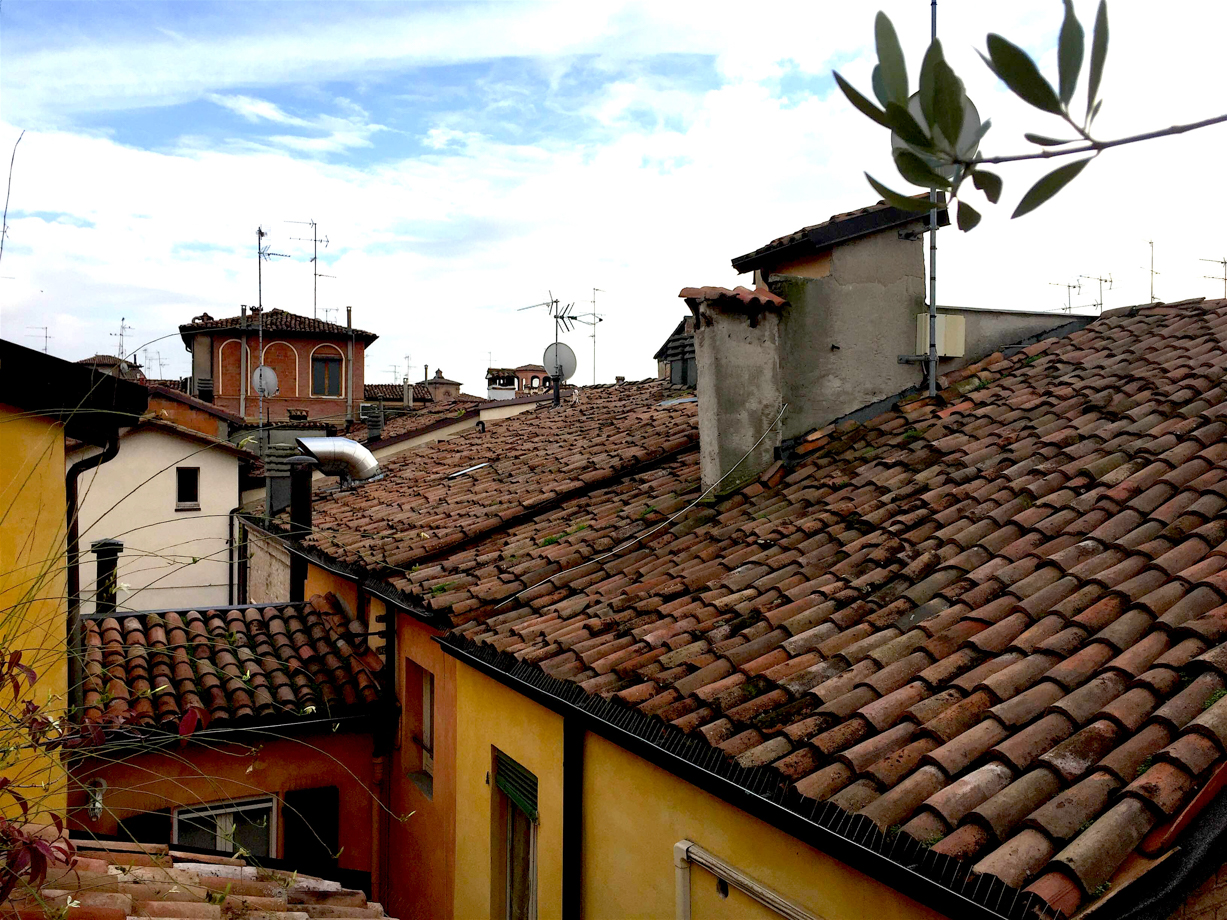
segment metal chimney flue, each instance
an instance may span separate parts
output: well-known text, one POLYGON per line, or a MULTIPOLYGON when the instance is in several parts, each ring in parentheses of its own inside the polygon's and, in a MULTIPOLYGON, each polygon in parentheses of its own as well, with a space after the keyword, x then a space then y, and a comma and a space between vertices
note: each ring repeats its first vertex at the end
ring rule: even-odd
MULTIPOLYGON (((290 538, 296 542, 302 542, 312 532, 312 475, 318 461, 308 456, 297 456, 289 459, 290 473, 290 538)), ((305 586, 307 575, 307 560, 291 548, 290 557, 290 602, 301 602, 305 600, 305 586)))
POLYGON ((95 610, 97 614, 114 614, 117 604, 117 571, 118 557, 124 547, 122 541, 109 538, 92 542, 91 549, 96 555, 95 610))

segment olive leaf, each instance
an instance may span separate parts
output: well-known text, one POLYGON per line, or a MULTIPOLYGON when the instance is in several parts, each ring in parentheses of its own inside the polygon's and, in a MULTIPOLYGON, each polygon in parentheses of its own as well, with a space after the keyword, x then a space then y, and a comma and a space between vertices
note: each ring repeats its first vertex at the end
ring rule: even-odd
POLYGON ((888 125, 907 143, 915 147, 925 150, 932 149, 932 142, 929 136, 919 125, 905 107, 894 102, 889 102, 886 107, 885 115, 888 125))
POLYGON ((945 189, 950 187, 950 181, 936 172, 918 156, 910 150, 898 149, 894 151, 894 159, 898 170, 901 176, 910 183, 925 188, 941 188, 945 189))
POLYGON ((983 192, 990 203, 996 204, 1000 197, 1003 185, 1001 178, 994 173, 981 169, 975 169, 971 175, 975 188, 983 192))
POLYGON ((1041 146, 1057 146, 1073 142, 1072 139, 1058 139, 1043 135, 1031 133, 1025 133, 1023 138, 1034 144, 1041 146))
POLYGON ((919 79, 919 90, 918 94, 921 110, 926 122, 932 127, 935 123, 935 98, 937 90, 936 83, 936 66, 944 61, 943 53, 940 39, 934 38, 931 43, 923 59, 919 79))
POLYGON ((1089 115, 1088 124, 1097 115, 1099 102, 1097 98, 1108 47, 1109 33, 1106 0, 1101 0, 1093 29, 1091 56, 1088 83, 1088 97, 1087 106, 1089 115))
POLYGON ((875 36, 882 86, 888 102, 906 104, 908 96, 908 83, 904 56, 893 25, 885 13, 879 11, 875 19, 875 36))
POLYGON ((981 215, 972 207, 962 200, 959 200, 957 207, 957 226, 962 232, 967 232, 974 228, 981 220, 981 215))
POLYGON ((1035 183, 1026 193, 1013 213, 1011 218, 1016 218, 1032 211, 1051 198, 1077 176, 1093 157, 1089 157, 1063 165, 1047 174, 1035 183))
POLYGON ((941 60, 936 66, 936 88, 934 106, 937 126, 948 142, 951 152, 955 152, 964 121, 963 88, 962 84, 948 64, 941 60))
POLYGON ((989 57, 986 61, 993 70, 1006 84, 1009 89, 1026 102, 1041 110, 1059 115, 1062 109, 1060 100, 1049 82, 1045 79, 1029 56, 1020 48, 998 34, 989 34, 987 38, 989 57))
POLYGON ((833 76, 837 84, 847 98, 857 109, 877 123, 884 127, 890 128, 891 126, 882 110, 878 108, 852 86, 837 72, 833 72, 833 76))
POLYGON ((866 172, 866 178, 872 187, 888 204, 901 210, 920 213, 927 212, 933 208, 933 204, 924 199, 908 196, 894 191, 879 182, 866 172))
POLYGON ((1083 58, 1084 46, 1084 31, 1075 14, 1072 0, 1065 0, 1065 15, 1059 35, 1058 50, 1059 91, 1062 104, 1068 105, 1074 93, 1083 58))

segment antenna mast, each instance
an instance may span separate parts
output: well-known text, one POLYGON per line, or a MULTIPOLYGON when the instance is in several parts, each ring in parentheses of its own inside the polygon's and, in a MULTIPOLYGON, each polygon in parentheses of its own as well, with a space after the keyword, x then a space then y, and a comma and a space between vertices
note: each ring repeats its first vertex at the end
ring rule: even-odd
POLYGON ((110 336, 118 338, 118 357, 125 358, 126 353, 124 347, 124 338, 127 333, 133 331, 133 327, 125 322, 125 317, 121 317, 120 329, 118 333, 109 333, 110 336))
POLYGON ((1103 284, 1106 282, 1110 291, 1112 288, 1113 280, 1110 273, 1107 277, 1079 275, 1078 277, 1079 281, 1083 279, 1098 282, 1098 299, 1095 305, 1099 312, 1101 313, 1104 305, 1103 290, 1103 284))
POLYGON ((1073 283, 1065 283, 1049 282, 1050 286, 1064 287, 1067 292, 1067 303, 1062 312, 1072 313, 1072 293, 1076 290, 1080 295, 1081 291, 1080 280, 1073 283))
POLYGON ((392 363, 388 369, 393 373, 393 382, 399 382, 400 380, 399 368, 400 364, 392 363))
POLYGON ((1150 303, 1156 303, 1154 291, 1154 278, 1158 273, 1154 267, 1154 243, 1151 239, 1148 244, 1150 248, 1150 266, 1149 270, 1150 278, 1150 303))
POLYGON ((48 341, 52 336, 49 335, 49 327, 45 326, 27 326, 28 329, 41 330, 41 336, 34 334, 27 333, 26 337, 35 338, 41 337, 43 340, 43 350, 44 354, 48 354, 48 341))
POLYGON ((1220 276, 1203 276, 1211 280, 1221 280, 1224 284, 1224 298, 1227 299, 1227 257, 1220 259, 1200 259, 1200 261, 1209 262, 1219 265, 1224 273, 1220 276))
POLYGON ((595 387, 597 380, 596 362, 597 356, 597 323, 603 320, 603 316, 596 313, 596 293, 607 291, 593 287, 592 310, 590 316, 590 324, 593 329, 591 336, 593 343, 593 384, 595 387))
MULTIPOLYGON (((270 261, 272 257, 291 258, 288 254, 270 252, 270 247, 262 244, 263 237, 271 235, 259 226, 257 230, 258 274, 258 317, 257 321, 258 333, 258 345, 259 367, 263 367, 263 335, 262 282, 262 266, 265 261, 270 261)), ((258 421, 263 426, 265 422, 263 402, 264 396, 262 385, 258 393, 258 421)), ((249 381, 241 381, 241 386, 245 388, 249 381)))
MULTIPOLYGON (((938 353, 936 339, 937 330, 936 269, 937 246, 936 237, 938 226, 937 191, 935 186, 930 189, 931 207, 929 213, 930 271, 929 312, 928 396, 935 396, 937 392, 938 353)), ((931 0, 931 43, 937 40, 937 0, 931 0)))
POLYGON ((309 241, 313 243, 313 255, 311 261, 313 268, 313 318, 318 318, 318 277, 334 278, 337 276, 327 275, 321 275, 318 271, 318 245, 321 241, 327 249, 329 242, 328 237, 318 238, 318 225, 313 219, 308 221, 285 221, 288 223, 306 225, 311 228, 311 238, 290 238, 297 241, 309 241))

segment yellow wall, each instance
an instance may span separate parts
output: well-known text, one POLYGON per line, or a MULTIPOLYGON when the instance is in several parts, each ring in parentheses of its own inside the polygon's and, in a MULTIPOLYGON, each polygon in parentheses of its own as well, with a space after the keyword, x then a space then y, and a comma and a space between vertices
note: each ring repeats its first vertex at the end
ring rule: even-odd
POLYGON ((489 782, 494 747, 511 757, 537 776, 540 823, 537 830, 538 919, 545 920, 561 917, 562 855, 562 718, 468 667, 456 667, 457 704, 456 751, 456 867, 454 914, 455 918, 491 918, 491 885, 490 881, 493 789, 489 782))
MULTIPOLYGON (((46 418, 24 415, 16 408, 0 403, 0 434, 6 446, 0 453, 0 647, 6 651, 23 650, 23 662, 37 671, 38 681, 28 696, 54 716, 64 713, 67 685, 66 625, 64 432, 61 425, 46 418)), ((65 814, 64 772, 54 754, 35 753, 2 770, 39 811, 65 814)), ((6 710, 11 704, 10 689, 4 688, 3 703, 6 710)), ((13 734, 12 722, 5 721, 0 733, 13 734)), ((18 739, 2 739, 5 746, 18 739)), ((5 814, 12 802, 5 801, 5 814)))
MULTIPOLYGON (((937 918, 941 916, 897 892, 608 741, 589 733, 585 745, 584 820, 584 916, 590 919, 639 917, 668 918, 673 916, 675 884, 673 845, 686 838, 826 920, 863 920, 867 918, 937 918)), ((739 907, 746 897, 732 889, 727 901, 715 894, 715 880, 699 867, 693 867, 691 885, 695 920, 745 917, 739 907)))
MULTIPOLYGON (((686 838, 722 858, 760 882, 826 920, 903 917, 936 920, 941 916, 874 880, 590 732, 585 739, 583 869, 585 918, 673 918, 675 907, 674 844, 686 838)), ((491 789, 486 783, 493 747, 498 747, 538 776, 541 820, 538 848, 539 917, 558 917, 561 905, 562 718, 465 665, 457 666, 457 867, 455 917, 490 918, 491 789)), ((732 887, 727 898, 719 897, 715 878, 697 865, 691 869, 691 901, 694 919, 768 917, 772 914, 732 887)))

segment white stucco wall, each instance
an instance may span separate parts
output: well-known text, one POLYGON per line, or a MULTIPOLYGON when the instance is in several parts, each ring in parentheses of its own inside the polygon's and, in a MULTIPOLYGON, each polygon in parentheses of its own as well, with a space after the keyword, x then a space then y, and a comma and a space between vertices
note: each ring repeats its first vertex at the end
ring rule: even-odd
MULTIPOLYGON (((223 450, 160 428, 137 428, 122 436, 117 458, 81 475, 79 482, 82 612, 92 613, 96 574, 91 542, 106 538, 120 539, 124 545, 118 568, 118 605, 121 610, 168 609, 228 604, 228 512, 238 504, 239 458, 223 450), (199 467, 199 510, 176 510, 177 470, 178 466, 199 467)), ((79 453, 67 457, 69 465, 88 453, 79 453)))

